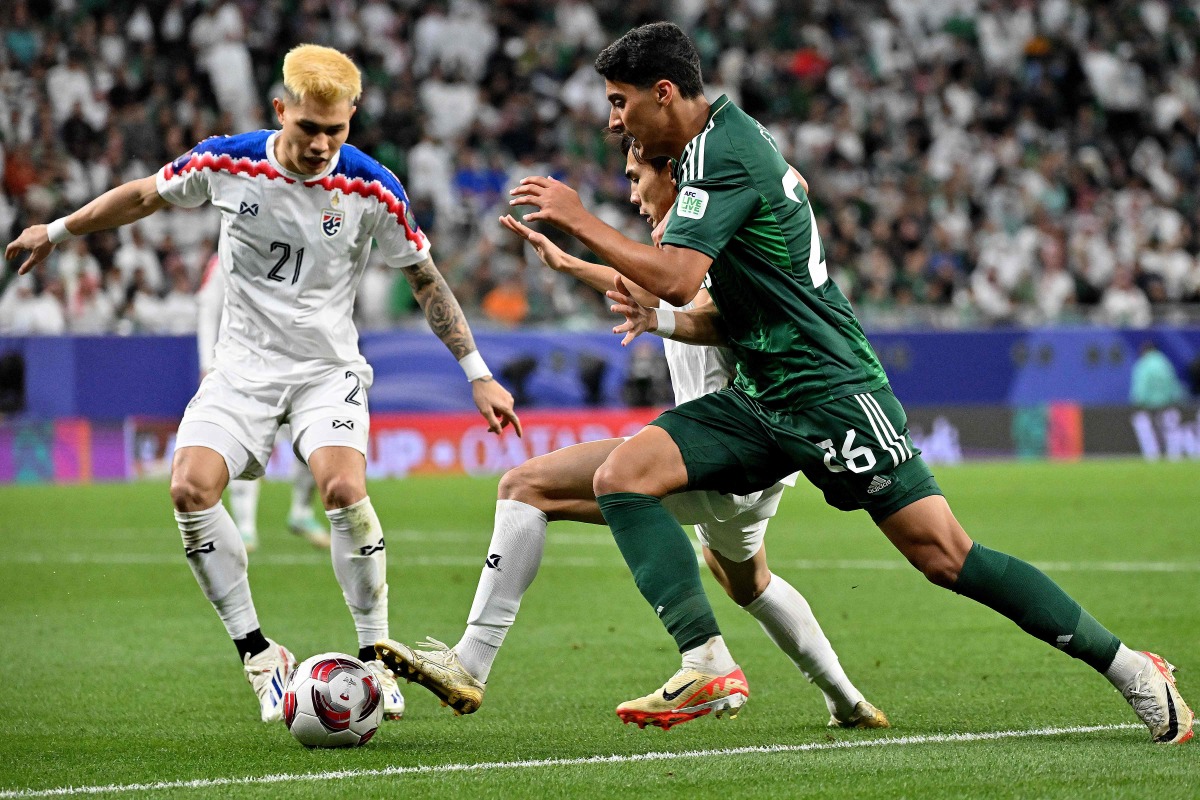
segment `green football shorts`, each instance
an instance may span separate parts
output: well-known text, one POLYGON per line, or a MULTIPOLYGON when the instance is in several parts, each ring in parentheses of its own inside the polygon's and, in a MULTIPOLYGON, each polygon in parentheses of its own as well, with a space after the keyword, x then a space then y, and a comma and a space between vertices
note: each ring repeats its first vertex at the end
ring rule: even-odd
POLYGON ((877 523, 921 497, 943 494, 908 433, 906 413, 889 388, 885 387, 872 392, 853 395, 792 413, 767 409, 734 387, 700 397, 663 413, 651 423, 665 430, 679 447, 688 472, 689 488, 746 494, 766 488, 799 469, 824 494, 827 504, 844 511, 865 509, 877 523))

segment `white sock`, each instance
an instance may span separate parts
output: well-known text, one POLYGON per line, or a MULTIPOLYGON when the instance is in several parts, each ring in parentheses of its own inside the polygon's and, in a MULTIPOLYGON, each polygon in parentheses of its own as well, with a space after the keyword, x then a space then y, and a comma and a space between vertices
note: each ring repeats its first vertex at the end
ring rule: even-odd
POLYGON ((1118 690, 1123 691, 1133 679, 1148 663, 1148 659, 1141 653, 1130 649, 1122 643, 1112 663, 1103 674, 1118 690))
POLYGON ((463 637, 454 648, 465 668, 481 682, 486 682, 496 655, 516 617, 523 595, 537 574, 543 555, 547 526, 546 514, 533 506, 516 500, 497 500, 494 527, 487 555, 463 637))
POLYGON ((683 652, 682 667, 688 668, 715 675, 724 675, 734 670, 737 666, 722 637, 717 635, 701 645, 683 652))
POLYGON ((842 668, 836 654, 804 597, 784 579, 773 574, 765 591, 745 608, 760 624, 769 637, 792 661, 809 681, 818 685, 824 694, 829 712, 843 719, 848 718, 857 703, 865 697, 851 682, 842 668))
POLYGON ((229 485, 229 493, 230 509, 238 530, 245 537, 252 538, 256 535, 257 527, 256 523, 258 502, 261 488, 261 482, 257 480, 232 480, 229 485))
POLYGON ((388 635, 386 565, 385 545, 381 525, 368 497, 345 508, 325 511, 330 523, 331 555, 335 574, 355 623, 359 647, 370 647, 388 635))
POLYGON ((252 600, 247 576, 247 554, 237 527, 225 507, 219 502, 214 507, 198 512, 174 512, 182 538, 188 562, 202 590, 214 607, 232 639, 239 639, 260 627, 252 600))
POLYGON ((293 464, 292 481, 292 498, 289 519, 306 518, 312 514, 312 501, 316 487, 315 479, 308 467, 303 464, 300 460, 296 459, 293 464))

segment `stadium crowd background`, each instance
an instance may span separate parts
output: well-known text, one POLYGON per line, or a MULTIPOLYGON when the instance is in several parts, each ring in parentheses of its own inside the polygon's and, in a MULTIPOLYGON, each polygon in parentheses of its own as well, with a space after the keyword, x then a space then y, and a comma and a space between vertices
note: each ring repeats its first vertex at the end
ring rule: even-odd
MULTIPOLYGON (((580 190, 586 204, 629 235, 648 240, 648 230, 629 205, 622 158, 602 131, 608 115, 602 81, 591 68, 597 51, 633 25, 664 18, 678 21, 700 46, 710 100, 725 91, 771 130, 783 153, 809 180, 832 272, 869 329, 1096 323, 1133 326, 1200 320, 1200 194, 1200 3, 1159 0, 996 2, 989 0, 587 0, 365 0, 170 0, 162 3, 91 0, 5 0, 0 7, 0 230, 7 242, 27 224, 51 221, 123 180, 146 176, 208 136, 273 126, 281 57, 294 43, 319 42, 348 51, 364 69, 365 89, 349 139, 398 173, 434 246, 434 256, 472 319, 484 324, 601 328, 611 324, 600 295, 550 272, 496 224, 510 186, 527 174, 554 174, 580 190)), ((128 228, 71 242, 28 279, 0 276, 0 333, 190 332, 196 327, 195 291, 215 245, 220 219, 208 206, 199 211, 168 210, 128 228)), ((360 286, 358 316, 364 329, 421 321, 403 280, 375 263, 360 286)))

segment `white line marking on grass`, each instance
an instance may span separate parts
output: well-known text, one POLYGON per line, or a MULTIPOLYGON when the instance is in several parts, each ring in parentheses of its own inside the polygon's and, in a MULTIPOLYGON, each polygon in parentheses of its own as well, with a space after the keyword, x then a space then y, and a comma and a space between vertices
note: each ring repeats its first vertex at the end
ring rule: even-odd
POLYGON ((724 756, 758 755, 946 743, 973 742, 1135 729, 1143 727, 1136 724, 1116 724, 973 733, 923 735, 789 745, 769 745, 673 752, 654 752, 626 755, 614 755, 573 758, 387 767, 378 769, 363 769, 226 778, 217 778, 150 783, 7 790, 0 791, 0 799, 129 793, 177 789, 199 789, 216 787, 328 781, 342 779, 473 772, 500 769, 524 769, 638 763, 724 756))

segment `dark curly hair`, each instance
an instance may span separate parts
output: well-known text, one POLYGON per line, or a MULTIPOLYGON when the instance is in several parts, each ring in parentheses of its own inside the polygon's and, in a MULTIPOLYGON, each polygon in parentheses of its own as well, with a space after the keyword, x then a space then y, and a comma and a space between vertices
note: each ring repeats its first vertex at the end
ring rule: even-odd
POLYGON ((666 79, 678 86, 682 97, 690 99, 702 94, 703 86, 699 55, 693 43, 676 24, 668 22, 657 22, 643 25, 630 31, 611 44, 600 53, 595 62, 595 70, 606 79, 635 86, 641 89, 649 88, 660 80, 666 79))

